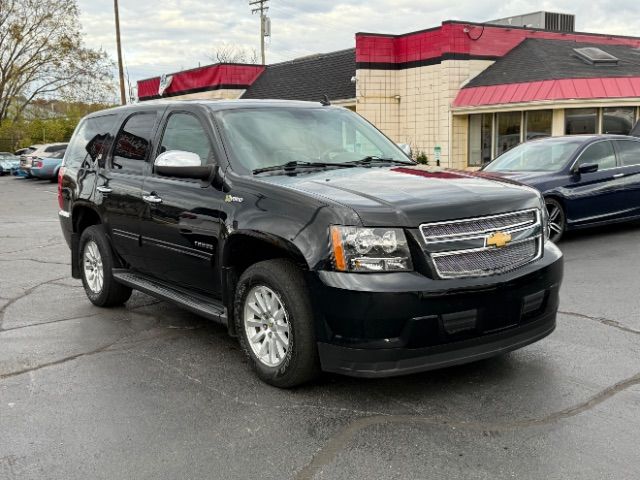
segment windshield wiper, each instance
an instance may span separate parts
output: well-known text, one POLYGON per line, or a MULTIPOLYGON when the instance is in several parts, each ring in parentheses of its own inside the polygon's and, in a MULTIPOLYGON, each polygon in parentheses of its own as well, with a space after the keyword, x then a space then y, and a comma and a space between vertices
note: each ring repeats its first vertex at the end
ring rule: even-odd
POLYGON ((366 156, 361 159, 353 161, 346 163, 353 165, 365 165, 375 163, 393 163, 407 165, 415 165, 415 163, 411 161, 400 160, 392 158, 387 158, 375 156, 366 156))
POLYGON ((355 166, 351 164, 339 163, 316 162, 300 161, 290 161, 284 164, 254 169, 252 174, 257 174, 265 172, 276 171, 280 170, 291 171, 301 168, 336 167, 351 167, 355 166))

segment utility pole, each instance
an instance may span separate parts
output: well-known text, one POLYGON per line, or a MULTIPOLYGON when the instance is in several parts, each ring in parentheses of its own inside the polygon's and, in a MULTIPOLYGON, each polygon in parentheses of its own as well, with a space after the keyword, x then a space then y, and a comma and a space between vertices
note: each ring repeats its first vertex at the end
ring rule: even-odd
POLYGON ((124 105, 127 103, 126 98, 123 66, 122 57, 120 34, 119 15, 118 0, 114 0, 115 19, 116 35, 117 52, 118 60, 119 78, 120 92, 121 104, 124 105))
POLYGON ((252 8, 252 15, 259 12, 260 16, 260 31, 261 51, 261 55, 262 65, 266 64, 265 57, 265 26, 267 19, 265 12, 270 8, 266 5, 270 0, 249 0, 249 4, 252 8))

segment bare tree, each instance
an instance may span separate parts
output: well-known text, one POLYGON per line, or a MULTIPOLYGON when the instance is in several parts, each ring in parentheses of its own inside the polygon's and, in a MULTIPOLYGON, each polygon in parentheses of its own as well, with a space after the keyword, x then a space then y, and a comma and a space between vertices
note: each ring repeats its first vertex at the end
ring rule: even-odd
POLYGON ((215 53, 208 58, 217 63, 233 63, 258 64, 258 54, 256 50, 228 44, 224 43, 215 49, 215 53))
POLYGON ((83 46, 79 23, 79 14, 76 0, 0 0, 0 123, 8 118, 19 119, 27 106, 36 98, 55 97, 92 102, 104 99, 113 92, 112 73, 113 64, 104 51, 88 49, 83 46))

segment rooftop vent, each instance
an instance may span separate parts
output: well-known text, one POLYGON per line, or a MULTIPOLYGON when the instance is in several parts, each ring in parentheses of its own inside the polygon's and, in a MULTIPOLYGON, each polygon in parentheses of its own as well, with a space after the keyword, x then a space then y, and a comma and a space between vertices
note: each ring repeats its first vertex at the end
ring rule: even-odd
POLYGON ((491 24, 518 27, 532 28, 563 32, 574 32, 575 26, 575 16, 571 14, 567 14, 542 11, 493 20, 485 22, 491 24))
POLYGON ((587 47, 583 48, 577 48, 573 49, 579 58, 588 64, 598 66, 617 66, 619 59, 616 57, 596 47, 587 47))

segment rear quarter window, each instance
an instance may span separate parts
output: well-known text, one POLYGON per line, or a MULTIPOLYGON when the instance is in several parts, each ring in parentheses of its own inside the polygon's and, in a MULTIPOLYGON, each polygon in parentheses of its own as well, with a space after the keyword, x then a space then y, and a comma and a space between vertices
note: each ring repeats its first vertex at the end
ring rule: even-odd
POLYGON ((618 151, 620 159, 621 166, 629 166, 640 165, 640 142, 627 140, 623 140, 617 142, 618 151))
POLYGON ((63 151, 66 149, 67 145, 63 144, 64 145, 55 145, 47 147, 46 147, 44 151, 48 153, 52 153, 56 152, 63 151))
POLYGON ((64 163, 65 167, 78 168, 87 168, 98 162, 99 166, 103 166, 104 160, 109 150, 113 140, 112 132, 114 129, 117 118, 117 114, 113 114, 96 117, 86 118, 79 124, 66 150, 64 163))

